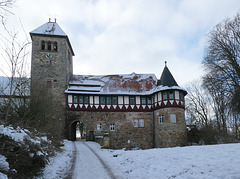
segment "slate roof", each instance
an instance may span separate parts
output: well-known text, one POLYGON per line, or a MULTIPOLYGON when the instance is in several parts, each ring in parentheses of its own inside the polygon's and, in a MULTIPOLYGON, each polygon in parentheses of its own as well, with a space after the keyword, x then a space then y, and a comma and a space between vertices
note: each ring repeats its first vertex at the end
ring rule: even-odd
POLYGON ((178 86, 178 85, 173 76, 169 70, 167 66, 165 66, 159 81, 158 80, 158 84, 156 85, 160 86, 159 85, 171 87, 174 86, 178 86))
POLYGON ((30 32, 31 38, 33 34, 34 35, 49 36, 54 36, 66 38, 71 50, 73 55, 74 55, 74 52, 72 48, 71 44, 67 35, 66 34, 56 22, 52 22, 50 21, 42 25, 34 30, 30 32))
POLYGON ((55 22, 48 22, 44 24, 34 30, 30 32, 31 34, 52 35, 63 36, 67 37, 66 33, 62 30, 60 26, 55 22))

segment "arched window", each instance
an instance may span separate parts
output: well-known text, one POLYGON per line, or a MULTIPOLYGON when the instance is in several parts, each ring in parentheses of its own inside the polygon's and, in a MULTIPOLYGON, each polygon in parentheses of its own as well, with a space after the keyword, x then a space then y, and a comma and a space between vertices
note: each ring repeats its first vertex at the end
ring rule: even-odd
POLYGON ((41 50, 45 50, 45 41, 42 41, 41 44, 41 50))
POLYGON ((51 44, 50 40, 47 44, 47 49, 50 50, 51 50, 51 44))
POLYGON ((58 46, 57 42, 54 42, 53 46, 53 50, 57 52, 58 48, 58 46))

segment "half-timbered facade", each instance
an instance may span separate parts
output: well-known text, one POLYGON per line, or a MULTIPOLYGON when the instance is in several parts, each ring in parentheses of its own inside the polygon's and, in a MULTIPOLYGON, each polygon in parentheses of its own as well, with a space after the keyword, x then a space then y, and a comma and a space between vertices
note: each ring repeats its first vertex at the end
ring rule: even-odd
POLYGON ((73 75, 72 70, 72 57, 74 54, 67 36, 55 22, 48 22, 30 33, 33 41, 32 68, 32 84, 31 93, 35 93, 39 88, 37 84, 46 85, 47 93, 52 96, 50 99, 56 102, 56 114, 59 110, 63 111, 60 117, 65 119, 64 128, 66 138, 73 140, 80 139, 96 141, 105 147, 116 148, 131 148, 138 147, 143 148, 164 147, 184 145, 186 141, 186 127, 184 115, 184 96, 187 94, 185 90, 179 87, 169 70, 166 64, 159 80, 154 74, 138 74, 134 73, 130 74, 102 75, 73 75), (40 75, 40 71, 45 73, 40 75))

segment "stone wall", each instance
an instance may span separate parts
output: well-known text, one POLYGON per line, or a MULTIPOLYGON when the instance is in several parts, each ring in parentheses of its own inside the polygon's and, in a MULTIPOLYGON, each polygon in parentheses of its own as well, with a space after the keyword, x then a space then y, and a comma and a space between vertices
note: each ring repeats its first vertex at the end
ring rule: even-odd
POLYGON ((66 114, 66 97, 64 92, 67 87, 69 79, 71 75, 73 70, 72 65, 72 54, 67 40, 65 37, 61 37, 40 35, 32 35, 32 50, 31 73, 31 105, 42 110, 46 113, 49 113, 48 126, 53 134, 54 135, 62 135, 64 129, 66 114), (42 41, 46 41, 46 47, 48 41, 51 41, 52 43, 57 42, 57 50, 47 50, 47 46, 44 51, 41 49, 41 45, 42 41), (39 104, 43 104, 40 106, 39 104))
MULTIPOLYGON (((101 141, 100 136, 106 136, 106 133, 109 137, 109 146, 104 146, 116 149, 127 148, 133 148, 138 147, 144 149, 153 147, 153 128, 152 121, 153 113, 151 112, 107 112, 99 112, 77 111, 68 111, 66 125, 66 137, 71 140, 71 125, 76 121, 80 121, 84 123, 86 130, 87 135, 86 139, 89 140, 89 132, 93 130, 95 137, 99 138, 98 141, 101 141), (144 127, 134 127, 133 122, 134 119, 144 119, 144 127), (110 124, 115 124, 115 131, 110 131, 110 124), (97 130, 97 123, 101 123, 102 129, 101 131, 97 130)), ((106 141, 103 143, 107 143, 106 141)))
POLYGON ((184 109, 178 108, 165 108, 154 111, 154 116, 155 122, 154 120, 155 130, 155 146, 156 148, 169 147, 182 146, 186 145, 187 139, 186 132, 186 124, 184 114, 184 109), (170 120, 170 114, 176 114, 176 123, 172 123, 170 120), (160 114, 164 116, 163 122, 159 124, 159 118, 160 114))

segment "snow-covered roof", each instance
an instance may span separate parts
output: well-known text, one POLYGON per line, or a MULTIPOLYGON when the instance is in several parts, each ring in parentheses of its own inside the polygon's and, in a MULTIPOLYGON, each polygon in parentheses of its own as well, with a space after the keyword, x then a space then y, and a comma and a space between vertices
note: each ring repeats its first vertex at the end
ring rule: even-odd
POLYGON ((133 74, 103 75, 74 75, 69 83, 69 85, 66 91, 64 92, 69 93, 94 94, 130 94, 134 95, 139 94, 151 93, 151 91, 155 86, 157 82, 157 77, 153 74, 139 74, 131 73, 133 74))
POLYGON ((32 34, 36 34, 51 35, 64 36, 68 36, 65 33, 56 22, 48 22, 46 23, 41 26, 30 32, 32 34))
POLYGON ((157 79, 155 74, 141 74, 131 73, 133 74, 111 75, 73 75, 73 76, 65 93, 82 94, 92 94, 107 95, 105 94, 114 95, 150 95, 156 92, 161 91, 173 89, 186 91, 178 86, 165 86, 161 85, 157 86, 157 79))
POLYGON ((56 22, 57 21, 53 22, 50 21, 42 25, 34 30, 30 32, 31 38, 33 34, 34 35, 39 35, 54 36, 63 37, 67 39, 69 45, 73 55, 74 57, 74 52, 70 42, 67 35, 66 34, 56 22))

